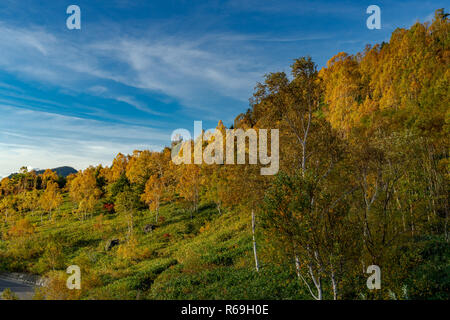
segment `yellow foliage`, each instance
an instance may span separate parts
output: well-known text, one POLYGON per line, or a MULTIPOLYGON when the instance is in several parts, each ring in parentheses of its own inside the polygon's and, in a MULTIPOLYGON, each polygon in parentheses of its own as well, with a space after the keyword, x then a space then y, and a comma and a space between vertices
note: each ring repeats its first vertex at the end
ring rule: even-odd
POLYGON ((31 235, 35 232, 35 227, 30 222, 27 218, 25 218, 18 221, 12 226, 8 232, 8 236, 11 237, 25 237, 31 235))
POLYGON ((211 227, 209 222, 207 223, 203 226, 200 228, 199 232, 202 233, 211 229, 209 228, 211 227))
POLYGON ((124 244, 120 245, 117 251, 117 255, 121 258, 127 260, 133 260, 137 261, 145 259, 151 256, 151 251, 147 248, 139 248, 139 244, 136 238, 133 236, 124 244))
POLYGON ((46 286, 38 289, 35 294, 34 299, 57 300, 77 300, 81 297, 82 290, 71 290, 67 288, 67 280, 68 276, 65 272, 57 271, 52 271, 47 276, 47 281, 46 286))

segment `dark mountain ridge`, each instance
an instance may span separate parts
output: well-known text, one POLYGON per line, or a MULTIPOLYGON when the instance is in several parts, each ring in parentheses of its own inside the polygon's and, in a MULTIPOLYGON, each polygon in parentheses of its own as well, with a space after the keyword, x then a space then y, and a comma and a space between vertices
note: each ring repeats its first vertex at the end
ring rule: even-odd
MULTIPOLYGON (((61 166, 63 167, 59 167, 51 169, 53 171, 59 176, 66 177, 71 174, 76 174, 78 171, 75 169, 71 167, 67 166, 61 166)), ((36 172, 37 175, 39 175, 44 173, 46 169, 41 169, 43 170, 31 170, 35 172, 36 172)), ((18 174, 19 173, 13 173, 7 178, 10 178, 18 174)))

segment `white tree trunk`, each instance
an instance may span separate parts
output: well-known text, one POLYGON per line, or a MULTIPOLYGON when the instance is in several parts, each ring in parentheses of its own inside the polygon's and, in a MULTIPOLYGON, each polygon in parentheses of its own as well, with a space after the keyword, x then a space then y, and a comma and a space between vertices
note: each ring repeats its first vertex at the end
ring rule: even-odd
POLYGON ((333 299, 336 300, 338 299, 338 291, 336 278, 335 273, 334 271, 331 271, 331 278, 333 293, 333 299))
POLYGON ((256 243, 255 232, 256 223, 255 222, 255 214, 253 209, 252 211, 252 225, 253 243, 253 247, 255 262, 255 267, 257 272, 259 272, 259 263, 257 253, 256 243))

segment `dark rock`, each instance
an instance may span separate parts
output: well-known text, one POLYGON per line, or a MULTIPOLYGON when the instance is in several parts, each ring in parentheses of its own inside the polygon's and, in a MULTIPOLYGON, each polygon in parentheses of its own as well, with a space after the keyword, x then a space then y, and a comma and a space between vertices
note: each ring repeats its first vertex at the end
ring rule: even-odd
POLYGON ((151 233, 156 227, 156 226, 151 224, 147 224, 144 228, 144 232, 147 233, 151 233))
POLYGON ((111 239, 113 240, 109 240, 105 246, 105 251, 109 251, 115 246, 119 245, 120 242, 119 239, 111 239))

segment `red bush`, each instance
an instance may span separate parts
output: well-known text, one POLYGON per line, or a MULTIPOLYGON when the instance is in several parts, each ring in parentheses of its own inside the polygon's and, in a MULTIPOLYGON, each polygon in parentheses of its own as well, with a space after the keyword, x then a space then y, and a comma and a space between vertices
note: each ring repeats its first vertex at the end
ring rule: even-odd
POLYGON ((115 208, 113 203, 105 203, 103 207, 108 213, 113 213, 115 212, 115 208))

